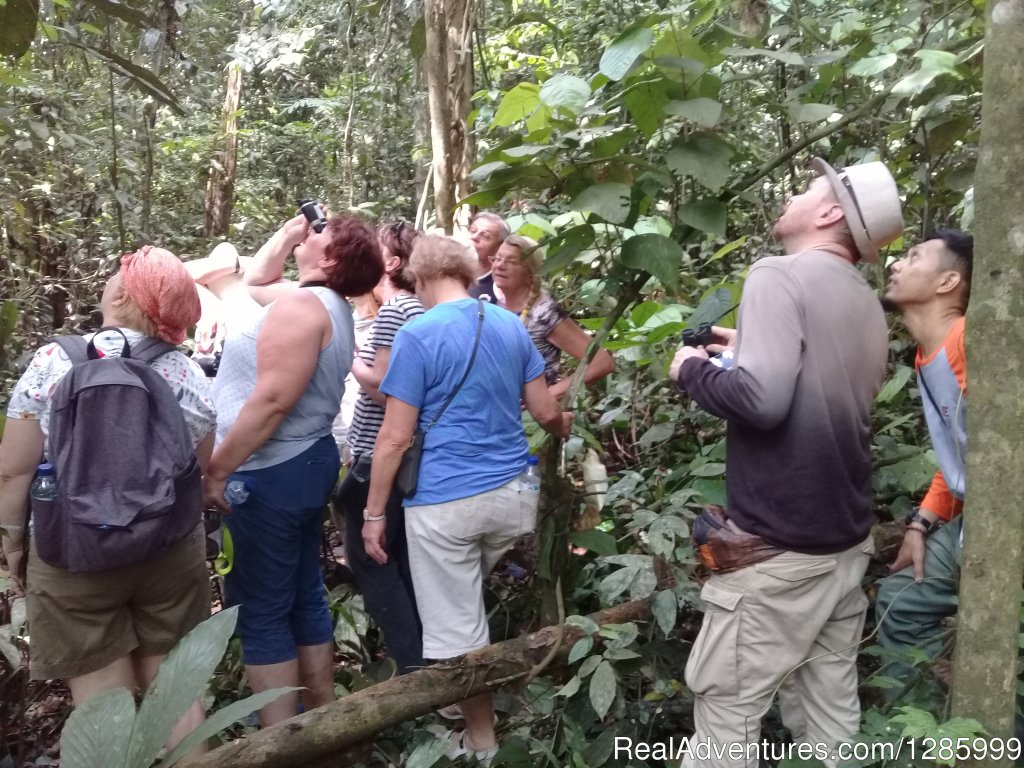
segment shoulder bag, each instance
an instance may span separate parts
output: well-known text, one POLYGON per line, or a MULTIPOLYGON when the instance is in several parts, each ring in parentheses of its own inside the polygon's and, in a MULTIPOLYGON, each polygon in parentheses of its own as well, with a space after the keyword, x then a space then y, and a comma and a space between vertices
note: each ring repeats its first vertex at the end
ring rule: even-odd
POLYGON ((417 428, 414 434, 409 446, 404 453, 394 481, 394 487, 399 491, 403 498, 411 497, 416 493, 425 436, 428 431, 436 425, 465 383, 474 364, 479 345, 484 317, 484 308, 482 299, 478 298, 478 320, 474 345, 467 367, 460 381, 446 400, 437 414, 426 428, 417 428))

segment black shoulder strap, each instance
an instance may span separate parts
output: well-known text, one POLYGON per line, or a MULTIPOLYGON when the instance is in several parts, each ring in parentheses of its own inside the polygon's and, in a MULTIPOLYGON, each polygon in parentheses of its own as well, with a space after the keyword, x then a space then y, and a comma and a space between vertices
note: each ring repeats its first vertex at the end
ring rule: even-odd
POLYGON ((87 351, 88 344, 83 336, 73 335, 55 337, 51 340, 58 345, 65 353, 68 357, 71 363, 75 365, 85 362, 89 359, 87 351))
POLYGON ((131 357, 144 363, 150 363, 160 356, 169 352, 176 351, 177 347, 160 339, 151 337, 147 337, 131 348, 131 357))
POLYGON ((484 303, 482 299, 478 297, 478 320, 474 345, 467 367, 460 381, 448 397, 435 417, 424 430, 424 434, 432 428, 439 420, 460 390, 466 381, 475 362, 479 345, 484 317, 484 303))

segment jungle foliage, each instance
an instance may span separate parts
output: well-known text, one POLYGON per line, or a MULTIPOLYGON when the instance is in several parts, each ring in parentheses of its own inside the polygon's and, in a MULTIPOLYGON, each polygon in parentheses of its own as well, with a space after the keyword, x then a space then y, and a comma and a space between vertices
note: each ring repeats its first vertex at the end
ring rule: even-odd
MULTIPOLYGON (((539 574, 564 588, 563 615, 587 632, 571 649, 569 670, 551 670, 501 695, 501 766, 640 766, 612 754, 615 736, 654 741, 688 733, 690 706, 681 671, 701 616, 689 526, 701 504, 724 501, 724 426, 678 395, 665 377, 681 329, 719 316, 728 325, 751 261, 774 248, 767 234, 784 197, 807 181, 806 159, 813 151, 839 165, 880 158, 892 168, 905 199, 908 241, 935 225, 971 226, 981 102, 982 1, 696 0, 673 6, 663 0, 508 0, 472 5, 475 91, 469 125, 478 160, 464 204, 506 212, 513 228, 547 245, 546 278, 582 324, 600 334, 618 363, 605 387, 581 396, 577 429, 565 447, 569 500, 547 541, 567 539, 576 547, 557 573, 539 574), (654 622, 590 627, 584 614, 634 598, 651 599, 654 622), (598 450, 613 479, 601 510, 583 484, 581 465, 587 447, 598 450), (594 528, 576 525, 589 506, 594 528)), ((305 195, 375 218, 416 217, 430 155, 420 60, 426 43, 417 2, 308 0, 53 1, 38 8, 38 28, 0 26, 0 169, 0 368, 6 393, 25 353, 52 332, 90 324, 98 291, 119 254, 140 242, 157 241, 185 258, 205 254, 216 241, 203 231, 208 175, 223 162, 222 108, 228 67, 242 70, 237 173, 228 238, 254 249, 305 195)), ((903 518, 935 470, 912 375, 912 345, 897 332, 891 346, 891 371, 875 407, 875 489, 879 521, 903 518)), ((923 657, 910 659, 923 674, 888 704, 881 689, 897 686, 869 639, 862 657, 866 712, 861 736, 866 742, 978 733, 978 723, 950 719, 923 657)), ((357 597, 340 587, 333 594, 341 656, 352 663, 338 677, 339 692, 363 688, 389 671, 374 659, 382 646, 357 597)), ((420 719, 383 734, 374 746, 374 764, 443 765, 435 719, 420 719)), ((537 625, 535 589, 503 572, 488 587, 495 640, 537 625)), ((218 706, 232 702, 245 689, 236 655, 230 651, 210 687, 218 706)), ((36 18, 35 0, 8 0, 0 9, 8 18, 36 18)), ((9 665, 18 651, 0 631, 9 665)), ((772 714, 766 732, 782 730, 772 714)))

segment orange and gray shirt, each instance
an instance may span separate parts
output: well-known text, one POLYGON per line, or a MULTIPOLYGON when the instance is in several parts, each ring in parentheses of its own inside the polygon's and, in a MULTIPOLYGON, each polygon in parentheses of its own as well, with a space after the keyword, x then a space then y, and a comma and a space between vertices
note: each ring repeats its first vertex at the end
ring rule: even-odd
POLYGON ((962 316, 954 323, 940 348, 926 359, 918 348, 915 364, 925 417, 939 468, 921 505, 922 509, 939 516, 942 520, 949 521, 962 511, 965 488, 966 428, 966 360, 964 340, 965 320, 962 316))

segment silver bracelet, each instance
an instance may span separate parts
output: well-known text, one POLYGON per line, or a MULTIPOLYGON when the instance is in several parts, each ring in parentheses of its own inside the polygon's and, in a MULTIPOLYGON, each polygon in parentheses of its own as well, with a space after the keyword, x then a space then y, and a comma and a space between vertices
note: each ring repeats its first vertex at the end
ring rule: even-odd
POLYGON ((363 513, 363 517, 364 521, 371 522, 380 522, 386 519, 386 514, 383 513, 375 516, 370 514, 369 513, 368 509, 364 508, 363 513))

